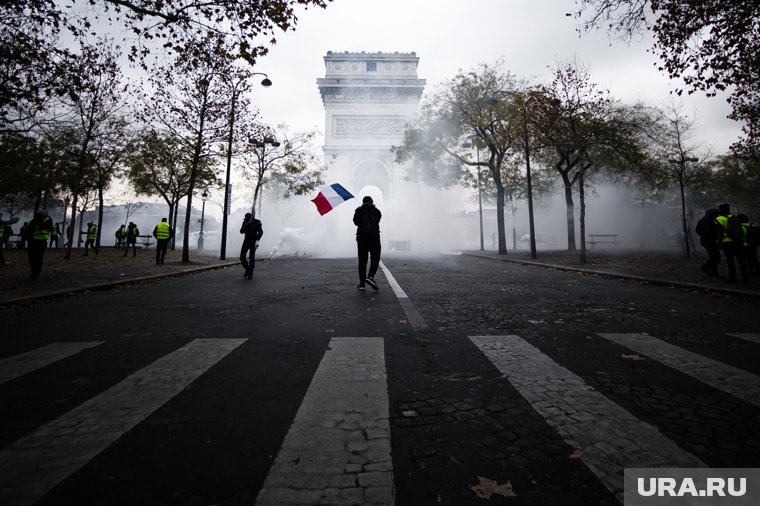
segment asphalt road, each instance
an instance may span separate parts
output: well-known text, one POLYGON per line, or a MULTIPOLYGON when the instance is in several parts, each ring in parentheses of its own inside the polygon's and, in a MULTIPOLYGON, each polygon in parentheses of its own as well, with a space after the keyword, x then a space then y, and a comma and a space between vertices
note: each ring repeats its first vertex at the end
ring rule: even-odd
POLYGON ((496 505, 615 504, 620 500, 624 467, 760 467, 760 335, 756 304, 638 283, 604 279, 465 256, 422 258, 389 256, 377 278, 381 290, 356 291, 355 260, 280 259, 259 264, 252 281, 243 280, 240 268, 229 268, 3 310, 0 349, 0 504, 390 504, 482 504, 485 495, 496 505))

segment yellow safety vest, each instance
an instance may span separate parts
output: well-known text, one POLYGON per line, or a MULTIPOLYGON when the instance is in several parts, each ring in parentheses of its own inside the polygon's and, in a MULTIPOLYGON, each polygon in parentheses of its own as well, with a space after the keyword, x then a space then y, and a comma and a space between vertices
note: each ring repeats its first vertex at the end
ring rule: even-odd
MULTIPOLYGON (((49 238, 49 228, 44 225, 48 222, 52 222, 51 218, 46 216, 40 226, 36 226, 33 230, 33 239, 38 240, 42 240, 47 241, 49 238)), ((28 228, 33 225, 33 219, 26 223, 28 228)))
POLYGON ((91 239, 93 240, 97 238, 97 227, 96 225, 92 225, 92 226, 88 228, 87 235, 87 239, 91 239))
POLYGON ((167 239, 171 236, 170 231, 171 229, 167 222, 161 222, 157 224, 156 239, 167 239))

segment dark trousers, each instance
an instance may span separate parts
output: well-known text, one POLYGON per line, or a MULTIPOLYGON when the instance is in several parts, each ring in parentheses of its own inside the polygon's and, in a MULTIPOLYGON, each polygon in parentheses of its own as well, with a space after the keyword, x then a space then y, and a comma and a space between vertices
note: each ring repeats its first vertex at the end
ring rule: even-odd
POLYGON ((708 255, 707 261, 701 266, 701 270, 710 276, 717 276, 718 274, 717 269, 721 258, 720 251, 717 244, 702 244, 708 255))
POLYGON ((91 246, 95 252, 96 256, 98 254, 98 250, 95 246, 95 239, 87 239, 85 243, 85 251, 84 256, 87 256, 89 247, 91 246))
POLYGON ((157 239, 156 246, 156 265, 164 264, 164 261, 168 246, 169 238, 165 239, 157 239))
POLYGON ((358 268, 360 284, 364 284, 367 277, 374 278, 379 266, 381 251, 381 244, 379 235, 377 236, 357 236, 358 268), (369 271, 367 271, 367 267, 368 255, 370 260, 369 271))
POLYGON ((256 241, 252 239, 244 239, 241 249, 240 258, 241 263, 245 271, 245 276, 252 276, 253 271, 255 268, 256 241))
POLYGON ((127 239, 126 242, 126 246, 123 257, 126 257, 129 251, 130 245, 132 246, 133 252, 133 257, 136 256, 136 238, 132 238, 134 239, 127 239))
POLYGON ((745 260, 747 264, 749 274, 755 275, 760 274, 760 262, 758 259, 758 245, 744 246, 744 252, 745 260))
POLYGON ((38 279, 42 269, 44 255, 47 245, 47 240, 41 240, 33 239, 28 242, 28 247, 27 251, 31 270, 31 279, 38 279))
POLYGON ((741 244, 737 244, 735 241, 723 242, 721 246, 724 252, 729 272, 729 281, 737 281, 736 272, 735 259, 739 264, 743 279, 745 282, 749 280, 747 268, 743 253, 743 248, 741 244))

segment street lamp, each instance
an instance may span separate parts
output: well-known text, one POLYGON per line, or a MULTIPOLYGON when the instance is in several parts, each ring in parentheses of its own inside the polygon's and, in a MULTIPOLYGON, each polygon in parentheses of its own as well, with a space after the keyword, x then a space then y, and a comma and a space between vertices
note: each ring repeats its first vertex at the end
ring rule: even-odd
MULTIPOLYGON (((528 126, 527 111, 527 104, 534 96, 527 92, 526 97, 522 102, 523 138, 524 155, 526 162, 526 175, 527 197, 529 220, 529 231, 530 253, 531 259, 537 259, 536 248, 534 218, 533 205, 532 182, 530 162, 530 152, 528 126)), ((503 93, 511 95, 519 99, 521 95, 513 91, 505 90, 498 90, 497 93, 503 93)), ((496 103, 496 99, 492 99, 492 103, 496 103)))
MULTIPOLYGON (((476 148, 477 172, 478 198, 479 210, 479 215, 480 251, 484 251, 484 241, 483 220, 482 197, 482 188, 480 168, 480 154, 479 147, 476 143, 475 148, 476 148)), ((472 147, 472 143, 465 143, 462 147, 468 148, 472 147)))
MULTIPOLYGON (((232 148, 234 132, 235 108, 238 90, 238 86, 246 79, 242 78, 233 85, 233 90, 230 107, 228 146, 225 184, 222 226, 222 233, 220 249, 220 260, 226 259, 226 246, 228 217, 230 210, 231 187, 230 187, 232 148)), ((250 75, 263 75, 264 77, 260 84, 264 87, 270 87, 272 82, 265 73, 254 72, 250 75)))
POLYGON ((200 230, 197 249, 200 251, 203 250, 204 240, 204 233, 205 211, 205 205, 208 197, 208 193, 204 190, 205 191, 201 194, 202 200, 202 213, 201 217, 199 221, 201 225, 200 230))
POLYGON ((275 148, 279 147, 281 143, 271 136, 265 136, 261 139, 250 139, 250 143, 257 148, 261 148, 261 154, 257 156, 259 180, 256 191, 255 189, 252 205, 251 214, 256 217, 256 212, 255 208, 262 178, 264 173, 266 161, 266 144, 270 145, 275 148))

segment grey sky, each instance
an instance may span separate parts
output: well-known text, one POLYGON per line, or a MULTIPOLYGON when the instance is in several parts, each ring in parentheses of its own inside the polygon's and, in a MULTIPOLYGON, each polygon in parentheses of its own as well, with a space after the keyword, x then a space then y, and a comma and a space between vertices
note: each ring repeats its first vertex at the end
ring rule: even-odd
MULTIPOLYGON (((642 100, 651 105, 666 105, 671 99, 669 93, 679 86, 655 69, 656 58, 650 51, 651 39, 636 41, 628 45, 608 38, 606 32, 590 33, 580 37, 576 31, 577 20, 564 15, 576 6, 571 0, 335 0, 325 10, 311 9, 301 14, 296 31, 281 35, 269 55, 261 59, 255 70, 267 73, 274 83, 269 89, 256 88, 254 99, 267 123, 287 123, 297 130, 314 127, 324 130, 324 113, 316 83, 316 78, 324 76, 323 57, 327 51, 408 52, 415 51, 420 58, 418 77, 427 80, 427 90, 452 77, 460 69, 469 69, 481 62, 492 63, 502 56, 509 70, 518 76, 540 82, 548 79, 550 66, 569 57, 577 56, 587 65, 595 82, 611 91, 614 96, 626 101, 642 100)), ((726 119, 729 109, 723 96, 707 99, 701 95, 683 96, 684 112, 698 120, 694 143, 713 144, 717 153, 724 152, 740 133, 740 126, 726 119)))

